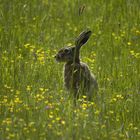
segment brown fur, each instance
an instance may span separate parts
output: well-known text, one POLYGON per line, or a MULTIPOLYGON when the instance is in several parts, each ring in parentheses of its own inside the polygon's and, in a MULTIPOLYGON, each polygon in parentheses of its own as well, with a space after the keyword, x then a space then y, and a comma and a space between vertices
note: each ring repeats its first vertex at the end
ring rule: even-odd
POLYGON ((64 84, 67 90, 74 93, 74 97, 78 98, 80 94, 85 95, 89 98, 87 99, 91 99, 93 95, 97 90, 98 89, 98 85, 94 75, 90 72, 89 68, 86 63, 80 62, 79 53, 81 46, 86 43, 91 34, 91 31, 85 31, 81 33, 76 40, 75 45, 74 47, 66 47, 61 49, 56 56, 56 60, 60 62, 65 62, 64 69, 64 84))

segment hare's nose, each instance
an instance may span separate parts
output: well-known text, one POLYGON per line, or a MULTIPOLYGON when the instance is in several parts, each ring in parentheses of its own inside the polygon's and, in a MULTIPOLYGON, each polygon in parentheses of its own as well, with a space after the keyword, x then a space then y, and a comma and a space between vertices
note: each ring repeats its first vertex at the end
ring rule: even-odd
POLYGON ((58 54, 53 57, 56 59, 60 59, 61 56, 58 54))

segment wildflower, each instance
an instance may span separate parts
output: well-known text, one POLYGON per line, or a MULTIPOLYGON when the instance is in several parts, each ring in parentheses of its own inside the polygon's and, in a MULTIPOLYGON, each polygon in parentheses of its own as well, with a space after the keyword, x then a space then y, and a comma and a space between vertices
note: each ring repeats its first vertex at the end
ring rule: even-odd
POLYGON ((123 77, 123 75, 121 71, 120 73, 120 77, 123 77))
POLYGON ((6 131, 10 131, 11 130, 7 127, 6 126, 6 131))
POLYGON ((30 52, 34 52, 34 49, 32 48, 30 48, 30 52))
POLYGON ((133 130, 138 130, 138 128, 137 127, 133 127, 133 130))
POLYGON ((58 137, 59 136, 63 135, 62 132, 57 132, 58 137))
POLYGON ((121 95, 116 95, 116 98, 118 99, 122 99, 125 98, 121 95))
POLYGON ((140 53, 136 53, 135 56, 136 58, 140 58, 140 53))
POLYGON ((28 127, 26 125, 23 129, 23 131, 26 131, 24 132, 29 133, 28 127))
POLYGON ((74 31, 76 32, 78 30, 75 26, 74 31))
POLYGON ((114 61, 115 59, 117 62, 118 58, 119 57, 114 57, 114 61))
POLYGON ((67 22, 66 25, 69 26, 70 26, 70 23, 67 22))
POLYGON ((133 127, 133 123, 130 123, 129 126, 129 128, 132 128, 133 127))
POLYGON ((88 97, 84 95, 82 96, 84 100, 85 99, 88 97))
POLYGON ((133 55, 135 54, 133 49, 132 51, 131 49, 130 54, 133 55))
POLYGON ((123 133, 122 135, 120 132, 119 136, 122 138, 124 138, 125 137, 123 133))
POLYGON ((29 48, 30 44, 28 43, 24 45, 25 48, 29 48))
POLYGON ((26 88, 27 91, 31 91, 31 86, 28 85, 26 88))
POLYGON ((60 109, 58 107, 54 110, 59 111, 60 109))
POLYGON ((96 110, 95 113, 97 115, 99 115, 100 111, 98 110, 96 110))
POLYGON ((140 31, 138 30, 136 30, 136 34, 140 34, 140 31))
POLYGON ((34 22, 36 19, 36 17, 33 17, 34 22))
POLYGON ((23 105, 26 110, 30 110, 29 106, 26 104, 23 105))
POLYGON ((39 88, 40 91, 44 91, 44 88, 39 88))
POLYGON ((65 125, 65 121, 63 120, 61 120, 61 124, 64 125, 65 125))
POLYGON ((9 136, 11 139, 15 137, 15 134, 14 133, 10 133, 9 136))
POLYGON ((12 124, 12 119, 11 118, 7 118, 1 122, 3 123, 1 124, 7 124, 8 125, 12 124))
POLYGON ((140 53, 137 53, 133 51, 135 50, 131 50, 130 53, 133 57, 138 58, 140 58, 140 53))
POLYGON ((52 126, 51 123, 50 125, 49 123, 48 126, 51 130, 52 126))
POLYGON ((68 43, 67 46, 72 46, 72 43, 68 43))
POLYGON ((127 42, 128 45, 130 46, 132 43, 131 42, 127 42))
POLYGON ((60 117, 57 117, 56 120, 59 121, 61 120, 60 117))
POLYGON ((110 110, 109 112, 110 114, 114 114, 114 111, 110 110))
POLYGON ((115 36, 115 33, 113 31, 112 36, 115 36))
POLYGON ((28 126, 31 127, 36 124, 34 123, 36 122, 29 122, 28 126))
POLYGON ((20 91, 18 90, 16 90, 16 95, 19 95, 20 93, 20 91))
POLYGON ((22 103, 22 102, 17 96, 14 100, 15 103, 22 103))
POLYGON ((106 126, 104 123, 101 127, 101 129, 105 128, 106 126))
POLYGON ((17 55, 17 59, 23 59, 22 55, 20 53, 18 57, 17 55))
POLYGON ((113 98, 112 101, 114 101, 114 102, 118 100, 115 98, 113 98))
POLYGON ((94 102, 90 102, 90 105, 96 107, 96 104, 94 102))
POLYGON ((121 120, 118 118, 116 118, 116 121, 119 122, 121 120))
POLYGON ((53 125, 56 121, 54 120, 52 120, 53 125))
POLYGON ((54 116, 51 114, 49 114, 49 118, 52 119, 54 116))
POLYGON ((2 103, 4 103, 4 104, 8 102, 8 99, 6 98, 4 98, 2 103))
POLYGON ((110 79, 111 78, 107 77, 107 81, 110 81, 110 79))
POLYGON ((15 90, 12 89, 9 91, 13 92, 15 90))
POLYGON ((36 132, 37 131, 35 127, 34 129, 33 127, 32 132, 36 132))
POLYGON ((11 60, 11 63, 14 63, 14 60, 11 60))
POLYGON ((82 104, 82 109, 85 110, 87 109, 88 105, 85 103, 82 104))
POLYGON ((45 104, 48 104, 49 101, 47 100, 46 99, 45 104))
POLYGON ((50 103, 50 105, 48 105, 44 108, 46 108, 46 110, 53 109, 53 107, 50 103))
POLYGON ((76 127, 79 125, 76 123, 73 125, 76 127))

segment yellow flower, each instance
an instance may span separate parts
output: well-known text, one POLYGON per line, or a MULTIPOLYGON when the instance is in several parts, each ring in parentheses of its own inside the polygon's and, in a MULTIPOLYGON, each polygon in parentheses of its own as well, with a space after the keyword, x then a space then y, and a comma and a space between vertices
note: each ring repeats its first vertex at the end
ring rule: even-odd
POLYGON ((114 102, 118 100, 115 98, 112 99, 114 102))
POLYGON ((52 128, 52 125, 50 124, 47 125, 49 126, 47 127, 52 128))
POLYGON ((82 104, 82 108, 83 110, 87 109, 88 105, 85 103, 82 104))
POLYGON ((6 118, 6 119, 2 121, 3 126, 4 125, 7 124, 8 125, 12 124, 12 119, 10 118, 6 118))
POLYGON ((133 123, 130 123, 129 126, 131 129, 133 127, 133 123))
POLYGON ((67 46, 72 46, 72 43, 68 43, 67 46))
POLYGON ((130 46, 132 43, 131 42, 127 42, 128 45, 130 46))
POLYGON ((17 96, 14 100, 15 103, 22 103, 22 102, 17 96))
POLYGON ((106 126, 104 123, 101 127, 101 129, 105 128, 106 126))
POLYGON ((63 120, 62 119, 61 124, 65 125, 65 121, 63 120))
POLYGON ((8 99, 6 98, 4 98, 2 103, 4 103, 4 104, 8 102, 8 99))
POLYGON ((28 126, 31 127, 36 124, 34 123, 36 122, 29 122, 28 126))
POLYGON ((40 91, 44 91, 44 88, 39 88, 40 91))
POLYGON ((75 32, 78 30, 76 26, 74 29, 75 32))
POLYGON ((33 127, 32 132, 36 132, 37 131, 35 127, 34 129, 33 127))
POLYGON ((26 88, 27 91, 31 91, 31 86, 28 85, 26 88))
POLYGON ((140 53, 136 53, 135 56, 136 58, 140 58, 140 53))
POLYGON ((132 51, 131 49, 130 54, 133 55, 135 54, 133 49, 132 51))
POLYGON ((10 131, 10 130, 7 126, 6 131, 10 131))
POLYGON ((9 136, 10 138, 14 138, 15 136, 15 134, 14 133, 10 133, 9 136))
POLYGON ((116 98, 118 99, 122 99, 125 98, 121 95, 116 95, 116 98))
POLYGON ((82 97, 85 99, 88 97, 84 95, 82 97))
POLYGON ((53 117, 53 115, 49 114, 49 118, 52 119, 53 117))
POLYGON ((20 91, 18 90, 16 90, 16 95, 19 95, 20 93, 20 91))
POLYGON ((110 114, 114 114, 114 111, 110 110, 109 112, 110 114))
POLYGON ((140 34, 140 31, 138 30, 135 31, 137 32, 135 33, 140 34))
POLYGON ((96 110, 95 113, 97 115, 99 115, 100 111, 98 110, 96 110))
POLYGON ((25 48, 29 48, 30 44, 28 43, 24 45, 25 48))
POLYGON ((138 128, 137 127, 133 127, 133 130, 138 130, 138 128))
POLYGON ((115 36, 115 33, 113 31, 112 36, 115 36))
POLYGON ((58 117, 55 119, 58 121, 62 120, 58 117))

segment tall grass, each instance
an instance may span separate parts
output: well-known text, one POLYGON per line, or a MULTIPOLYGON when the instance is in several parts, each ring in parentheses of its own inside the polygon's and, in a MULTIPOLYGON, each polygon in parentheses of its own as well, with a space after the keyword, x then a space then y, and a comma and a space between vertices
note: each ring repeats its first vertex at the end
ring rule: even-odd
POLYGON ((19 0, 1 0, 0 3, 0 88, 0 140, 26 140, 43 140, 47 139, 51 140, 58 139, 69 140, 74 139, 89 140, 116 140, 120 139, 125 140, 140 140, 140 23, 140 4, 139 0, 110 0, 106 1, 102 0, 87 0, 89 1, 79 0, 73 1, 67 0, 63 1, 59 0, 19 0), (81 60, 87 63, 92 71, 97 77, 99 85, 99 91, 98 95, 94 97, 93 102, 87 102, 85 96, 78 100, 78 105, 74 108, 72 100, 63 87, 63 79, 62 74, 63 64, 57 64, 53 57, 60 48, 66 45, 73 44, 76 36, 87 27, 93 32, 89 42, 81 50, 81 60), (83 11, 79 11, 83 7, 83 11))

